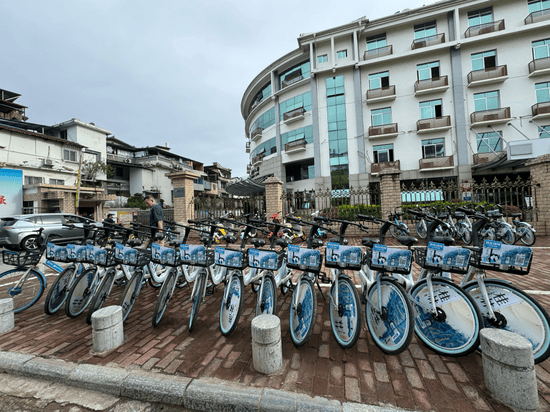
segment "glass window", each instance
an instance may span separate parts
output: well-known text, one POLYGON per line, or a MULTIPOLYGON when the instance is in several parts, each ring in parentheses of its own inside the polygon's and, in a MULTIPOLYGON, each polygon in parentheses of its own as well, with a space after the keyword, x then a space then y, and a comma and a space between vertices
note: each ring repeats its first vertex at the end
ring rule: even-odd
POLYGON ((538 11, 550 9, 550 0, 529 0, 528 3, 528 9, 530 14, 538 11))
POLYGON ((550 138, 550 124, 549 126, 545 126, 539 127, 539 138, 550 138))
POLYGON ((389 144, 385 145, 377 145, 373 146, 374 163, 382 163, 387 162, 394 161, 393 144, 389 144))
POLYGON ((315 177, 314 163, 314 159, 309 159, 296 163, 292 163, 285 165, 286 179, 287 182, 291 182, 296 181, 310 179, 315 177))
POLYGON ((250 129, 250 133, 258 128, 262 130, 274 124, 275 124, 275 108, 272 108, 267 111, 258 117, 258 118, 252 125, 250 129))
POLYGON ((268 97, 271 96, 271 83, 270 83, 262 89, 254 98, 251 104, 251 108, 257 104, 263 101, 268 97))
POLYGON ((480 25, 493 22, 492 11, 492 7, 482 9, 468 12, 468 26, 471 27, 480 25))
POLYGON ((430 22, 419 24, 414 26, 414 38, 416 39, 420 39, 432 36, 434 36, 437 34, 436 29, 436 24, 435 20, 430 22))
POLYGON ((502 151, 502 140, 500 136, 500 131, 496 133, 494 132, 483 133, 476 135, 477 145, 477 153, 489 153, 502 151))
POLYGON ((266 157, 267 156, 276 153, 276 138, 273 138, 259 145, 254 150, 251 154, 251 158, 255 157, 256 155, 264 153, 266 157))
POLYGON ((339 77, 330 78, 326 79, 327 97, 337 95, 343 95, 344 93, 344 76, 337 76, 339 77))
POLYGON ((386 35, 384 32, 383 34, 379 34, 374 36, 367 37, 366 42, 367 40, 367 51, 374 50, 385 47, 387 46, 386 35))
POLYGON ((310 62, 308 61, 284 72, 279 76, 280 82, 280 88, 282 88, 296 82, 310 77, 310 62))
POLYGON ((422 140, 422 150, 423 158, 445 157, 444 141, 443 137, 436 139, 422 140))
POLYGON ((329 157, 331 167, 347 166, 348 162, 347 130, 346 121, 346 111, 344 89, 344 76, 339 76, 326 79, 327 101, 327 115, 329 135, 328 134, 329 146, 329 157))
POLYGON ((537 102, 538 103, 550 102, 550 82, 547 82, 543 83, 539 83, 535 85, 536 94, 537 102))
POLYGON ((64 185, 64 180, 58 179, 49 179, 49 184, 56 185, 64 185))
POLYGON ((324 63, 328 61, 328 57, 326 53, 325 55, 322 55, 318 56, 318 63, 324 63))
POLYGON ((389 85, 389 72, 385 71, 387 72, 372 74, 369 75, 369 89, 373 90, 374 89, 378 89, 384 87, 388 87, 389 85))
POLYGON ((550 39, 546 39, 544 40, 536 41, 532 42, 533 56, 534 59, 541 59, 550 57, 550 39))
POLYGON ((476 112, 478 111, 493 110, 499 108, 499 92, 497 91, 490 92, 474 94, 474 107, 476 112))
POLYGON ((64 152, 64 160, 76 162, 77 160, 77 156, 76 151, 65 149, 64 152))
POLYGON ((313 126, 310 125, 302 128, 296 129, 286 133, 281 133, 281 142, 283 147, 288 143, 296 140, 305 139, 306 143, 313 143, 313 126))
POLYGON ((384 108, 372 110, 371 113, 371 121, 373 126, 377 126, 391 124, 391 109, 389 106, 388 108, 384 108))
POLYGON ((25 176, 25 184, 28 185, 40 184, 43 183, 43 178, 41 177, 29 176, 25 176))
MULTIPOLYGON (((42 224, 47 225, 57 224, 61 224, 62 220, 60 215, 42 215, 42 224)), ((79 223, 78 220, 77 222, 73 222, 75 223, 79 223)))
POLYGON ((497 51, 494 50, 485 52, 473 54, 471 55, 472 63, 472 70, 475 71, 479 70, 483 70, 487 68, 491 68, 496 67, 496 52, 497 51))
POLYGON ((435 78, 440 78, 439 62, 437 61, 433 62, 422 64, 417 65, 417 70, 418 80, 425 80, 435 78))
POLYGON ((66 223, 75 224, 80 223, 84 223, 87 221, 81 217, 72 215, 65 215, 63 216, 64 218, 66 223))
POLYGON ((420 111, 421 119, 429 119, 443 116, 442 115, 442 99, 430 101, 420 103, 420 111))
POLYGON ((311 91, 287 100, 280 103, 279 107, 280 117, 280 121, 283 121, 284 114, 298 108, 302 107, 306 111, 311 111, 312 106, 311 99, 311 91))
POLYGON ((347 57, 347 50, 342 50, 337 52, 337 57, 338 59, 347 57))

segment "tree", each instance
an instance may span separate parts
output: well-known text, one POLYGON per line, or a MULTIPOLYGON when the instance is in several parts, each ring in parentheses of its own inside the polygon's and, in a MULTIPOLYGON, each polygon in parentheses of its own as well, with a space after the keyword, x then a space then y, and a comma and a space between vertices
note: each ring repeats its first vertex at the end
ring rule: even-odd
POLYGON ((131 208, 138 208, 144 210, 148 208, 144 202, 144 201, 143 197, 141 193, 137 193, 132 196, 132 197, 128 198, 128 202, 126 206, 126 207, 131 208))
POLYGON ((104 161, 94 161, 86 160, 82 162, 81 169, 81 180, 91 182, 94 186, 97 180, 97 179, 100 174, 105 174, 109 177, 111 177, 113 173, 112 167, 104 161))

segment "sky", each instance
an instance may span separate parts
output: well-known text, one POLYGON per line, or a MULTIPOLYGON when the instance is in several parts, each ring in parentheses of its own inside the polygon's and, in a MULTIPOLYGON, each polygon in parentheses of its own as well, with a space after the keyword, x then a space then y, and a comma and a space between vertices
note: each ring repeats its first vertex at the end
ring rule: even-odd
POLYGON ((217 1, 135 0, 27 0, 16 3, 0 0, 0 15, 2 19, 2 45, 0 49, 0 88, 21 94, 17 103, 27 106, 26 113, 29 122, 52 125, 76 118, 110 131, 117 138, 138 147, 168 144, 173 153, 210 165, 215 162, 231 169, 234 177, 245 176, 249 158, 245 151, 245 131, 240 106, 244 91, 258 74, 276 60, 297 48, 299 34, 317 32, 348 23, 365 16, 371 20, 390 15, 405 8, 416 8, 433 1, 427 0, 387 0, 383 2, 366 2, 351 0, 254 1, 250 0, 217 1))

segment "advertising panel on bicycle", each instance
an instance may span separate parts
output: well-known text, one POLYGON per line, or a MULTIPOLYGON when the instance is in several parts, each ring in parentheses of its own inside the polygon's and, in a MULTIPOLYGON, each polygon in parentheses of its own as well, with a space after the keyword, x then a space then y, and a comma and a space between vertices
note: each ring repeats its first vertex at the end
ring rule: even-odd
POLYGON ((390 272, 403 273, 409 273, 412 265, 412 251, 388 247, 386 245, 374 244, 372 250, 372 257, 369 266, 372 269, 382 270, 390 272))
POLYGON ((460 273, 466 273, 468 270, 471 252, 471 250, 459 247, 447 246, 441 243, 433 242, 429 242, 426 253, 426 262, 428 266, 437 268, 447 272, 460 273))
POLYGON ((499 241, 485 240, 481 254, 481 258, 480 261, 481 265, 490 269, 521 274, 525 274, 529 272, 531 260, 533 255, 531 247, 507 245, 499 241))
POLYGON ((256 249, 249 249, 249 266, 255 268, 270 270, 278 270, 278 255, 276 252, 256 249))
POLYGON ((105 265, 107 261, 107 251, 104 249, 91 245, 87 245, 87 262, 92 264, 101 265, 105 265))
POLYGON ((116 243, 115 248, 115 259, 123 264, 135 264, 137 261, 137 250, 130 247, 127 247, 120 243, 116 243))
POLYGON ((243 252, 229 249, 221 247, 215 247, 215 263, 220 266, 242 269, 243 268, 243 264, 246 265, 246 260, 245 256, 243 252))
POLYGON ((86 245, 67 244, 67 248, 68 258, 69 261, 80 262, 86 262, 87 258, 87 249, 86 245))
POLYGON ((192 264, 206 264, 207 255, 205 246, 201 245, 197 245, 181 244, 180 247, 180 257, 182 262, 192 264))
POLYGON ((362 251, 361 247, 353 246, 344 246, 334 242, 328 242, 326 246, 326 250, 325 265, 328 267, 355 269, 359 269, 362 261, 362 251))
POLYGON ((288 245, 288 260, 287 267, 292 268, 303 270, 319 271, 321 267, 321 255, 319 250, 310 249, 306 248, 302 248, 296 245, 288 245))
POLYGON ((68 262, 68 251, 66 246, 56 245, 48 241, 46 251, 46 258, 53 261, 64 262, 68 262))
POLYGON ((156 243, 152 243, 152 262, 159 263, 163 265, 170 265, 172 266, 176 264, 176 253, 175 249, 168 247, 164 247, 156 243))

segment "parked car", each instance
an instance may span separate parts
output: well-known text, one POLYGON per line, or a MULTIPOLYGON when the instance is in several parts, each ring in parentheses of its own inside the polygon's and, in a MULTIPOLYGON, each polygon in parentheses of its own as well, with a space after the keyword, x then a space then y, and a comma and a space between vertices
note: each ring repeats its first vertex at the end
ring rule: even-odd
POLYGON ((5 247, 9 249, 17 249, 32 250, 36 249, 37 229, 44 228, 43 234, 56 233, 63 236, 56 239, 56 243, 69 243, 81 239, 84 234, 82 227, 83 222, 90 222, 90 220, 77 215, 62 213, 47 213, 43 214, 16 215, 0 218, 0 247, 5 247), (74 230, 62 225, 65 224, 77 224, 74 230))

